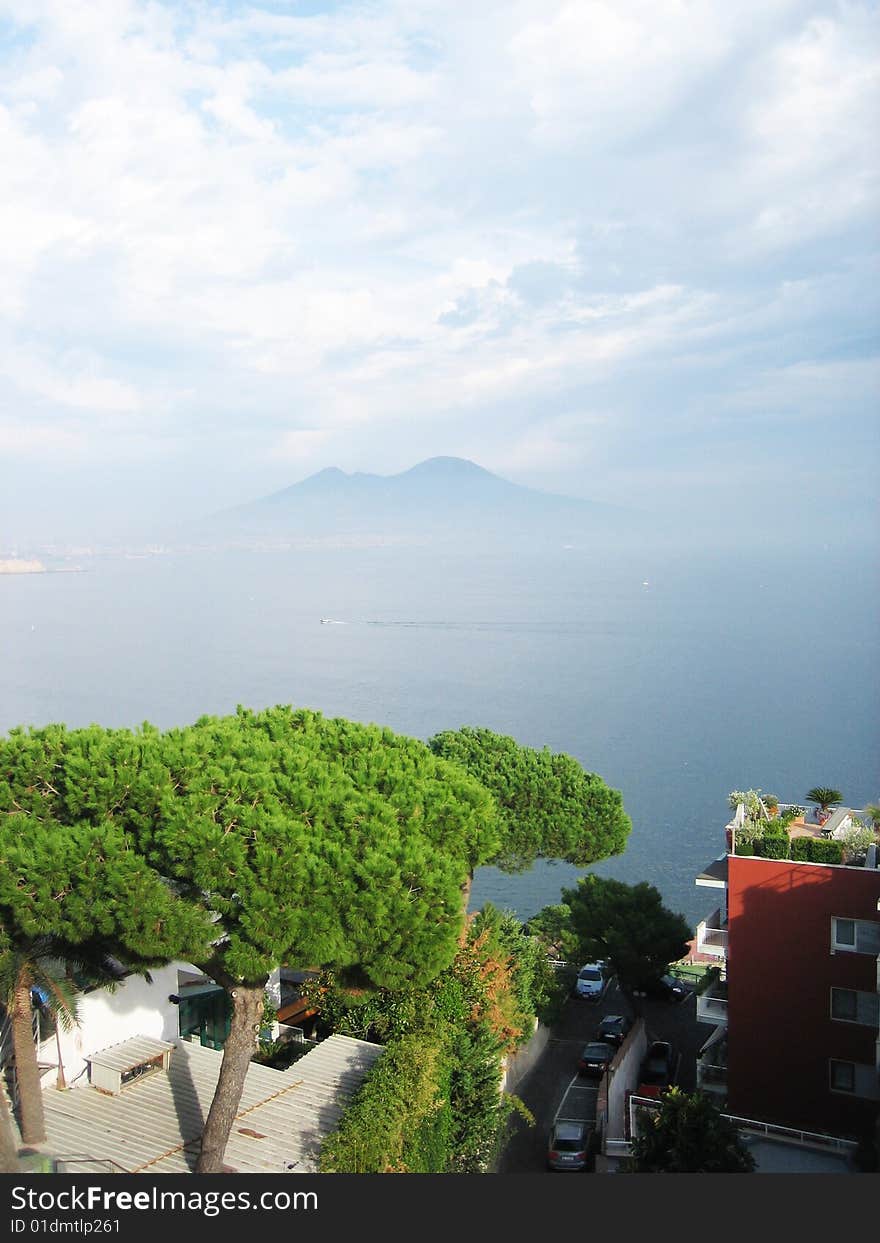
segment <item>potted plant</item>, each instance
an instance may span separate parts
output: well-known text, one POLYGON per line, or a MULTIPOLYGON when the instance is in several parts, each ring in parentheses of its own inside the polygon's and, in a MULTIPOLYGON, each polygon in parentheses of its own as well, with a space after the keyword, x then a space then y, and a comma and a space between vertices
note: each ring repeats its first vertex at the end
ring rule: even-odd
POLYGON ((843 794, 838 790, 831 787, 814 787, 808 791, 806 798, 817 805, 816 820, 821 827, 830 817, 832 805, 842 802, 843 794))
POLYGON ((763 795, 763 802, 770 817, 773 818, 778 815, 779 807, 779 799, 773 794, 763 795))

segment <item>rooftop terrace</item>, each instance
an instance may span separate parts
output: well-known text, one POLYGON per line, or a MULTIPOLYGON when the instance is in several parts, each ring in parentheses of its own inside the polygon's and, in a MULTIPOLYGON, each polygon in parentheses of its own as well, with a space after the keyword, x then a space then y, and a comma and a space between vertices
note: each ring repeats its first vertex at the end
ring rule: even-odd
POLYGON ((880 867, 880 835, 866 810, 843 807, 806 809, 796 804, 780 803, 769 806, 759 799, 749 806, 740 801, 725 829, 728 853, 732 854, 859 867, 880 867))

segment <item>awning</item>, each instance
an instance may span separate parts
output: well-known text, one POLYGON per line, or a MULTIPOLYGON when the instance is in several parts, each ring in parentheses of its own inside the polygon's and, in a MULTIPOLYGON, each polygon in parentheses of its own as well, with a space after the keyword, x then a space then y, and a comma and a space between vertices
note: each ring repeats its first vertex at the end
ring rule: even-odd
POLYGON ((726 1037, 727 1029, 725 1025, 719 1025, 714 1030, 699 1051, 698 1057, 702 1057, 704 1053, 715 1045, 721 1042, 726 1037))

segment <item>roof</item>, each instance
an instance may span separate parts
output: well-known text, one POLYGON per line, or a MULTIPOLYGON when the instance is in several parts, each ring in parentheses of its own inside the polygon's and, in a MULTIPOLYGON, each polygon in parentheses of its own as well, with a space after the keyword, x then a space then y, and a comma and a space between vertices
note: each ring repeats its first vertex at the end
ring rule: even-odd
POLYGON ((87 1057, 85 1060, 91 1064, 120 1072, 124 1072, 162 1055, 175 1047, 173 1043, 159 1040, 149 1037, 138 1036, 116 1044, 87 1057))
MULTIPOLYGON (((47 1136, 46 1149, 76 1173, 75 1157, 111 1161, 131 1173, 189 1173, 195 1168, 202 1132, 218 1079, 223 1053, 182 1041, 174 1044, 168 1073, 150 1074, 127 1087, 117 1096, 107 1096, 90 1087, 44 1093, 47 1136)), ((251 1062, 224 1158, 230 1171, 246 1173, 315 1173, 322 1141, 334 1130, 346 1106, 383 1050, 381 1046, 334 1034, 283 1072, 251 1062)))
POLYGON ((726 854, 717 858, 704 869, 695 879, 695 884, 710 887, 726 887, 728 880, 728 858, 726 854))

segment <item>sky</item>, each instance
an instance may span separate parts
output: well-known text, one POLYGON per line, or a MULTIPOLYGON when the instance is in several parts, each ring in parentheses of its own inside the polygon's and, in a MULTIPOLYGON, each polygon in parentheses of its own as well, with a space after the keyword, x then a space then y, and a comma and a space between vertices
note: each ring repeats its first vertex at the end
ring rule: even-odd
POLYGON ((464 456, 520 484, 575 496, 701 514, 736 508, 772 522, 784 511, 818 530, 827 512, 871 513, 878 469, 878 4, 856 0, 394 0, 252 0, 0 0, 0 544, 200 514, 267 494, 329 466, 390 475, 432 455, 464 456))

